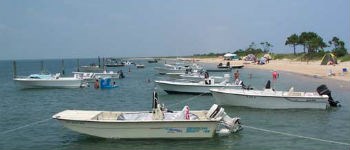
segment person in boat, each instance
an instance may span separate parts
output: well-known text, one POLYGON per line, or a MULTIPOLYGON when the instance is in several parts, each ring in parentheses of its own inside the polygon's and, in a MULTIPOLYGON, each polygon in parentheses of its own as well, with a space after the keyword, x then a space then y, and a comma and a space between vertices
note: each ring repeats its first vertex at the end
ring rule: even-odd
POLYGON ((236 79, 234 83, 236 85, 242 85, 243 82, 239 79, 236 79))
POLYGON ((234 74, 234 80, 235 82, 238 78, 239 79, 240 74, 239 73, 238 69, 234 74))
POLYGON ((99 82, 97 78, 94 85, 94 88, 98 89, 99 87, 99 82))
POLYGON ((209 74, 210 73, 206 72, 204 73, 205 83, 206 84, 211 84, 209 78, 209 74))
POLYGON ((278 76, 279 78, 279 73, 275 70, 272 72, 273 80, 277 80, 278 76))

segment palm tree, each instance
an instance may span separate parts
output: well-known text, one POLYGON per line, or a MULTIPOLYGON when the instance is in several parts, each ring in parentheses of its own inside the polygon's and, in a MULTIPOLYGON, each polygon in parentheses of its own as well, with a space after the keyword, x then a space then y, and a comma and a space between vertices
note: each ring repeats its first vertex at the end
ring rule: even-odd
MULTIPOLYGON (((296 34, 292 34, 292 35, 288 37, 285 43, 285 45, 292 45, 294 49, 294 55, 296 55, 296 47, 299 43, 299 36, 296 34)), ((304 51, 305 53, 305 50, 304 51)))

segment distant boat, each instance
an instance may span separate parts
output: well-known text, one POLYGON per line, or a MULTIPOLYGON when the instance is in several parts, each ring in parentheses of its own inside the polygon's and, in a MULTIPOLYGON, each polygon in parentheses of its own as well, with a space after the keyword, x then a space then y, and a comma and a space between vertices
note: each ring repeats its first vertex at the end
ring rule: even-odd
POLYGON ((148 63, 157 63, 159 61, 156 59, 152 60, 148 60, 148 63))
POLYGON ((128 61, 123 61, 122 64, 124 64, 126 66, 134 64, 133 62, 126 60, 128 61))
POLYGON ((142 64, 136 64, 135 66, 138 68, 143 68, 146 67, 142 64))
POLYGON ((93 64, 92 64, 85 66, 81 66, 79 67, 79 71, 84 72, 102 72, 104 70, 103 67, 98 66, 100 65, 93 64))
POLYGON ((105 66, 108 67, 119 67, 126 66, 120 61, 117 60, 119 59, 111 58, 107 58, 106 61, 105 66))
POLYGON ((322 87, 324 88, 320 91, 324 91, 326 93, 306 92, 294 92, 293 87, 288 91, 275 91, 268 87, 267 89, 261 90, 234 89, 222 89, 214 88, 210 90, 216 102, 221 105, 238 106, 242 106, 254 108, 275 109, 302 109, 300 108, 309 109, 325 109, 331 105, 336 106, 338 102, 334 102, 332 98, 326 95, 328 92, 330 96, 330 91, 326 88, 322 87))
POLYGON ((54 75, 48 74, 33 74, 26 77, 17 77, 13 79, 16 83, 17 83, 23 88, 76 88, 83 87, 87 85, 84 81, 83 83, 83 79, 79 79, 74 77, 60 77, 60 74, 58 73, 54 75))
POLYGON ((232 68, 230 66, 230 62, 225 63, 227 64, 219 63, 217 66, 217 68, 223 69, 224 68, 232 68))
POLYGON ((176 64, 164 64, 164 67, 155 67, 154 69, 158 71, 159 74, 175 73, 179 74, 184 73, 187 71, 192 70, 190 69, 197 70, 203 69, 202 67, 197 64, 187 65, 182 64, 178 63, 176 64))
POLYGON ((80 133, 103 138, 124 139, 155 139, 153 138, 170 139, 211 138, 216 134, 224 133, 225 134, 237 132, 242 129, 240 122, 240 118, 232 118, 226 114, 223 108, 215 104, 208 110, 191 110, 187 105, 180 111, 169 111, 158 103, 158 97, 154 95, 152 107, 152 111, 131 111, 127 112, 119 111, 98 111, 76 110, 66 110, 53 115, 52 118, 56 119, 67 128, 80 133))
POLYGON ((245 66, 243 65, 234 65, 232 66, 231 67, 231 68, 238 69, 243 68, 245 66))
POLYGON ((107 67, 119 67, 126 66, 124 64, 120 63, 109 63, 104 65, 107 67))
POLYGON ((102 78, 108 78, 117 79, 122 78, 121 75, 120 71, 116 72, 110 71, 109 72, 105 71, 101 73, 85 72, 73 72, 74 76, 75 77, 77 78, 86 80, 88 82, 93 82, 97 79, 102 78))
POLYGON ((216 69, 206 69, 207 72, 231 72, 232 70, 232 68, 220 68, 216 69))

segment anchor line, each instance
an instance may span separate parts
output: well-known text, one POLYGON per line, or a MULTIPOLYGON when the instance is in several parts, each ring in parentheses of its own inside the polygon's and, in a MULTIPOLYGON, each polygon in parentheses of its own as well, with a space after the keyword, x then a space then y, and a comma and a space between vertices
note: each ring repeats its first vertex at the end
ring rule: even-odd
POLYGON ((0 134, 4 134, 19 130, 24 128, 31 127, 31 126, 46 122, 50 120, 51 120, 51 118, 47 118, 49 119, 46 119, 38 121, 24 125, 19 127, 4 131, 0 132, 0 134))
POLYGON ((325 142, 330 143, 342 145, 345 145, 350 146, 350 143, 341 142, 337 141, 327 140, 318 138, 310 137, 299 135, 283 132, 270 130, 266 129, 259 128, 245 125, 241 125, 245 128, 248 128, 261 131, 272 133, 284 135, 294 137, 306 139, 317 141, 325 142))
POLYGON ((176 105, 190 101, 198 97, 202 96, 206 94, 209 94, 207 93, 202 93, 202 94, 194 96, 184 100, 180 101, 180 102, 169 105, 166 107, 171 107, 176 105))

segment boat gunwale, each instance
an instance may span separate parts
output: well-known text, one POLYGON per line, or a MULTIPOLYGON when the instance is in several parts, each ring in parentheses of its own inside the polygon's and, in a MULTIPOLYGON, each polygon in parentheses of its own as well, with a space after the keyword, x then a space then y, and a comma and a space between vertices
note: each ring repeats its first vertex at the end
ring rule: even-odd
MULTIPOLYGON (((220 89, 209 89, 211 93, 215 92, 217 93, 221 93, 233 95, 246 96, 251 96, 268 97, 285 98, 315 98, 324 99, 328 101, 328 99, 329 97, 325 95, 315 96, 291 96, 287 95, 283 96, 282 94, 282 96, 278 95, 274 96, 275 95, 262 95, 252 94, 236 93, 231 93, 227 91, 220 91, 220 89)), ((281 92, 283 92, 282 90, 281 92)))
POLYGON ((193 86, 208 87, 221 87, 219 88, 225 87, 223 88, 228 87, 242 87, 242 85, 235 85, 230 83, 228 84, 215 84, 214 82, 214 85, 210 84, 202 84, 194 83, 180 82, 166 81, 156 80, 153 82, 155 82, 159 84, 169 85, 182 86, 193 86))

